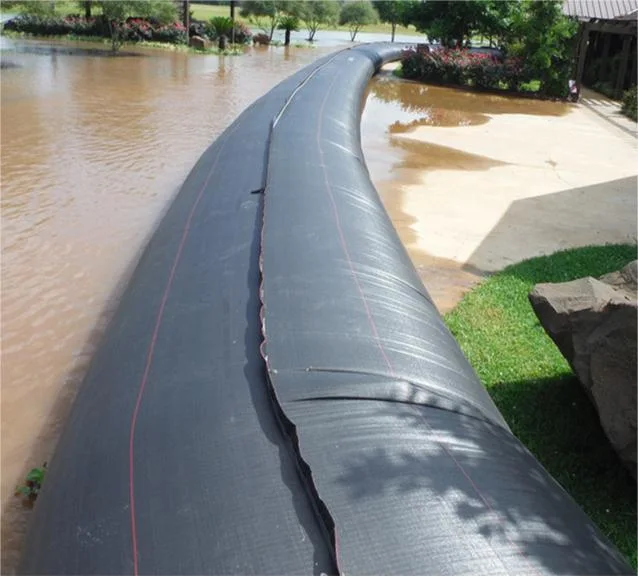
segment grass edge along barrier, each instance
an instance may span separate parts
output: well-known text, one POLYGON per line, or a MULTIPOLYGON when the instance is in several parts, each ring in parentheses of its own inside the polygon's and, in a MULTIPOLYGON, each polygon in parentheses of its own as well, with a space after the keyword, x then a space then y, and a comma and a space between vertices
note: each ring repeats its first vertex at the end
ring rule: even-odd
POLYGON ((637 245, 623 244, 585 247, 561 251, 548 256, 533 258, 510 266, 491 276, 467 294, 455 308, 444 316, 445 322, 514 433, 627 558, 634 569, 638 568, 636 536, 636 485, 612 449, 600 425, 597 412, 561 354, 540 324, 528 301, 528 294, 534 285, 541 282, 564 282, 588 276, 596 277, 620 269, 637 257, 637 245))

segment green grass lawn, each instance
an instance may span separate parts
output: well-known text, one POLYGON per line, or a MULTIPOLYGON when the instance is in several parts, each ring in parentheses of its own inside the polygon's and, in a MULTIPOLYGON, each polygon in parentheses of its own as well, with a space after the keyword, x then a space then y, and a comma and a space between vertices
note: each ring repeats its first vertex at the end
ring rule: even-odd
MULTIPOLYGON (((55 14, 59 16, 66 16, 72 14, 79 14, 84 17, 84 10, 78 6, 77 2, 72 1, 68 0, 56 0, 55 5, 55 14)), ((95 4, 92 8, 92 14, 93 16, 101 14, 101 9, 95 4)))
POLYGON ((596 277, 621 268, 636 257, 636 245, 607 245, 563 251, 550 256, 531 259, 511 266, 489 278, 466 296, 456 308, 445 316, 445 321, 516 436, 520 439, 626 556, 636 570, 637 566, 636 519, 636 485, 615 455, 600 426, 596 411, 557 348, 543 330, 528 301, 527 295, 535 284, 541 282, 563 282, 586 276, 596 277))
MULTIPOLYGON (((230 6, 225 6, 202 4, 191 2, 191 11, 194 19, 206 21, 215 16, 230 16, 230 6)), ((71 14, 79 14, 83 15, 83 11, 78 7, 77 3, 69 0, 57 0, 55 6, 55 11, 58 16, 65 16, 71 14)), ((388 40, 390 39, 391 29, 391 25, 382 23, 362 27, 361 32, 382 33, 388 35, 388 40)), ((419 35, 413 26, 405 27, 397 25, 396 34, 415 35, 419 35)), ((348 26, 331 26, 330 29, 348 32, 348 26)), ((92 10, 93 15, 101 14, 99 8, 94 6, 92 10)), ((248 24, 247 19, 239 18, 239 8, 236 8, 236 14, 238 18, 248 24)), ((320 38, 321 30, 317 34, 320 38)))
MULTIPOLYGON (((202 20, 208 20, 213 17, 218 16, 230 16, 230 6, 203 5, 203 4, 191 3, 191 10, 195 19, 202 20)), ((387 33, 389 40, 391 32, 391 26, 387 24, 379 24, 366 26, 362 27, 361 32, 387 33)), ((397 26, 396 34, 414 35, 418 34, 413 26, 407 27, 397 26)), ((330 26, 329 29, 333 30, 348 31, 348 26, 330 26)), ((239 9, 237 9, 235 14, 239 17, 239 9)), ((247 19, 239 18, 240 19, 248 24, 247 19)), ((321 29, 316 35, 320 38, 321 29)), ((303 24, 301 29, 303 30, 303 24)))
MULTIPOLYGON (((230 6, 223 6, 202 4, 198 4, 191 2, 191 11, 194 19, 199 20, 208 21, 211 17, 221 16, 230 17, 230 6)), ((238 6, 236 9, 236 16, 240 15, 238 6)))

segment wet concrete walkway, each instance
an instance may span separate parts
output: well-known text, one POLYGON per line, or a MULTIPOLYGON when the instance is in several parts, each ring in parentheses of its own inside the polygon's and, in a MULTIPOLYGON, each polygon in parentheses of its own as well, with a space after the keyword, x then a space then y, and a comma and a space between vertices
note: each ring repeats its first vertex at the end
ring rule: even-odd
MULTIPOLYGON (((373 81, 362 124, 364 151, 371 174, 398 232, 424 282, 442 313, 453 308, 461 297, 485 275, 525 259, 575 247, 609 243, 635 243, 637 234, 637 139, 591 109, 591 105, 546 102, 484 94, 390 79, 387 73, 373 81)), ((594 105, 609 107, 608 103, 600 102, 594 105)), ((613 115, 617 105, 606 114, 613 115)))
POLYGON ((580 104, 586 107, 590 110, 616 127, 638 138, 638 124, 623 114, 621 112, 621 104, 599 93, 587 88, 583 88, 581 92, 580 104))
POLYGON ((401 186, 402 196, 401 210, 412 218, 410 238, 403 238, 409 250, 422 250, 433 256, 457 262, 465 267, 485 271, 494 271, 518 261, 572 247, 608 243, 635 242, 637 225, 636 189, 638 168, 636 164, 637 143, 634 137, 618 129, 583 105, 572 106, 563 116, 526 115, 524 104, 519 112, 499 114, 487 112, 488 122, 462 126, 418 126, 409 132, 393 135, 409 145, 430 147, 429 157, 444 152, 449 163, 428 168, 429 159, 424 154, 423 169, 417 182, 401 186))

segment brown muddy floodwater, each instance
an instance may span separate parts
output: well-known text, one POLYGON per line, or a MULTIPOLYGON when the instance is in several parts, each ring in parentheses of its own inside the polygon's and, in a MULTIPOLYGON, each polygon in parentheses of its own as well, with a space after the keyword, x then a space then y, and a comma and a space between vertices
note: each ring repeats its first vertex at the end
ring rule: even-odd
POLYGON ((148 236, 199 156, 245 107, 287 76, 320 56, 326 49, 252 49, 237 58, 150 51, 138 56, 112 57, 48 53, 44 43, 39 54, 5 51, 1 58, 20 66, 1 70, 2 223, 1 335, 2 369, 1 423, 2 573, 13 573, 28 516, 13 491, 29 469, 48 460, 74 395, 120 289, 148 236))
MULTIPOLYGON (((29 513, 12 493, 29 469, 49 459, 73 398, 120 291, 149 235, 198 157, 244 108, 281 80, 334 47, 310 49, 251 48, 241 57, 223 57, 152 51, 126 57, 66 53, 67 49, 50 52, 51 43, 24 42, 16 44, 4 41, 3 61, 18 65, 1 69, 2 230, 1 339, 2 364, 1 429, 2 573, 14 573, 29 513)), ((395 135, 420 125, 445 126, 488 122, 487 114, 507 112, 507 100, 409 84, 385 74, 372 82, 362 124, 364 148, 370 171, 403 240, 409 239, 411 221, 401 210, 401 183, 409 183, 419 171, 462 165, 471 170, 476 161, 450 149, 397 140, 395 135)), ((444 308, 477 279, 455 265, 414 252, 413 258, 434 297, 444 308)))

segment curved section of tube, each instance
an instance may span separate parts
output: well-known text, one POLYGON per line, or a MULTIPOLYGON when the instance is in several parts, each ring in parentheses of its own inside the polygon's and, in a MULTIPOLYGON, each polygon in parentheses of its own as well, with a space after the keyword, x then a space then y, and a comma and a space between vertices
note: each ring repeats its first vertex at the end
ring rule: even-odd
POLYGON ((632 571, 574 502, 512 434, 446 328, 413 267, 368 176, 361 150, 359 130, 362 96, 370 78, 384 60, 397 56, 392 48, 369 46, 338 54, 301 87, 280 118, 271 135, 262 250, 263 317, 270 378, 283 412, 295 427, 300 455, 310 469, 315 489, 331 516, 338 541, 339 568, 345 574, 606 574, 632 571))
POLYGON ((631 574, 631 570, 575 504, 512 434, 444 325, 412 265, 370 181, 360 147, 359 123, 364 86, 383 62, 400 58, 400 46, 377 44, 356 47, 322 59, 280 84, 242 113, 198 161, 146 249, 83 384, 53 458, 33 515, 21 568, 23 574, 73 575, 334 574, 339 570, 346 574, 631 574))

